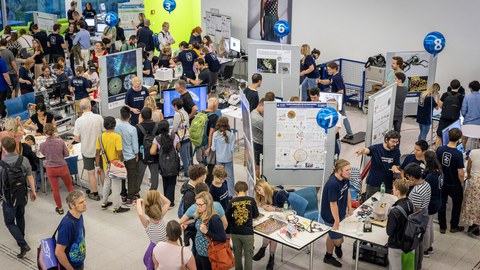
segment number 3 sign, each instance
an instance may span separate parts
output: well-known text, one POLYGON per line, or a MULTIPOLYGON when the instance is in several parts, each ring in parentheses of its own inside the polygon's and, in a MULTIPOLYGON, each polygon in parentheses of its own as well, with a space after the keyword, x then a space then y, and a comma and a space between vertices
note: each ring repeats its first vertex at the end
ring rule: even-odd
POLYGON ((176 2, 173 0, 166 0, 163 2, 163 6, 166 11, 170 13, 176 8, 176 2))
POLYGON ((429 32, 424 39, 424 47, 426 51, 434 55, 435 56, 442 51, 445 47, 445 42, 446 44, 445 37, 439 32, 429 32))
POLYGON ((330 107, 326 107, 322 109, 317 113, 317 115, 316 120, 318 125, 323 128, 325 129, 326 134, 328 130, 336 125, 338 121, 338 113, 334 108, 330 107))

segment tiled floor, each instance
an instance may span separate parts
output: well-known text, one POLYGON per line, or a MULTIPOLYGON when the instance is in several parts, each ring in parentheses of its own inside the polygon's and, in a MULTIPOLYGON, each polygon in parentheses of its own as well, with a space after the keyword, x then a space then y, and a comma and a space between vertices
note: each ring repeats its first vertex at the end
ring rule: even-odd
MULTIPOLYGON (((144 269, 143 262, 143 256, 148 243, 148 239, 133 207, 129 213, 115 214, 109 210, 101 210, 100 203, 88 200, 88 209, 84 216, 86 228, 86 240, 87 250, 86 269, 144 269)), ((26 237, 32 249, 23 260, 18 260, 15 256, 19 250, 4 224, 0 224, 0 269, 35 269, 36 248, 41 238, 50 237, 62 217, 53 212, 55 207, 51 193, 47 195, 39 193, 38 200, 27 205, 26 216, 27 223, 26 237)), ((480 241, 462 233, 440 235, 436 225, 435 242, 435 253, 429 258, 424 258, 424 269, 440 270, 445 269, 479 269, 480 253, 480 241)), ((306 250, 298 252, 288 248, 284 248, 284 261, 280 260, 281 253, 279 248, 276 254, 275 269, 307 269, 309 257, 306 250)), ((411 152, 413 143, 418 135, 418 129, 413 119, 406 119, 403 124, 401 153, 411 152)), ((314 252, 314 269, 334 269, 334 267, 323 264, 323 256, 325 252, 325 238, 321 238, 315 245, 314 252)), ((365 131, 366 117, 361 111, 354 108, 349 108, 348 115, 354 131, 365 131)), ((354 262, 352 258, 353 240, 346 238, 344 245, 343 269, 354 269, 354 262)), ((354 166, 359 166, 360 158, 355 156, 354 150, 363 145, 352 146, 343 144, 341 157, 350 160, 354 166)), ((236 153, 235 177, 238 181, 245 178, 245 167, 243 167, 242 150, 236 153)), ((360 262, 359 269, 387 269, 367 263, 360 262)), ((254 269, 265 269, 267 258, 254 264, 254 269)), ((176 219, 176 209, 172 209, 166 216, 166 220, 176 219)), ((181 183, 177 183, 176 205, 180 197, 179 190, 181 183)), ((256 247, 261 246, 261 239, 256 237, 256 247)), ((64 200, 66 191, 62 185, 62 195, 64 200)), ((149 187, 144 186, 144 191, 149 187)), ((113 194, 119 194, 114 190, 113 194)))

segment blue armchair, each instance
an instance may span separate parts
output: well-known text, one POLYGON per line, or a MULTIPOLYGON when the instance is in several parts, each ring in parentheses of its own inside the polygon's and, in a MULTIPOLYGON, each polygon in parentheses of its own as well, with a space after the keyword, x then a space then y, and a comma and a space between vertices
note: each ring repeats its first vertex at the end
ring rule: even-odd
POLYGON ((28 119, 29 117, 28 108, 28 104, 36 102, 35 101, 35 95, 32 91, 32 93, 28 93, 16 98, 6 100, 5 105, 7 109, 8 115, 8 117, 15 117, 20 116, 21 120, 23 121, 28 119))
MULTIPOLYGON (((319 215, 318 202, 317 195, 317 191, 315 187, 310 187, 298 190, 292 193, 304 198, 307 202, 307 205, 305 209, 304 215, 300 215, 308 219, 318 220, 319 215)), ((290 195, 291 196, 292 192, 290 195)))

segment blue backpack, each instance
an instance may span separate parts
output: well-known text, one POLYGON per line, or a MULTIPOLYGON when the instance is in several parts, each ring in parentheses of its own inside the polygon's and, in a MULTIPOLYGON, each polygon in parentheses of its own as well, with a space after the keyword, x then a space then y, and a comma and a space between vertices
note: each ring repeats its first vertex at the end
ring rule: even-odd
POLYGON ((153 40, 154 48, 158 51, 160 51, 160 44, 158 36, 158 34, 153 34, 153 40))
POLYGON ((185 211, 184 210, 184 203, 183 196, 180 202, 177 214, 179 219, 181 219, 183 216, 185 211))

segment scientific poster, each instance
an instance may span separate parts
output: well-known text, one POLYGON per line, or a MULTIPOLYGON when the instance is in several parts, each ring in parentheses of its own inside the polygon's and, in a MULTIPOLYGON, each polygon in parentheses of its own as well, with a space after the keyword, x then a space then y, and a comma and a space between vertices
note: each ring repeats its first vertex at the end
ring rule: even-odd
POLYGON ((254 196, 254 187, 256 182, 255 167, 254 157, 253 144, 251 130, 251 121, 249 107, 249 103, 242 91, 240 94, 241 98, 242 113, 243 133, 244 142, 245 150, 245 158, 247 170, 247 183, 249 187, 249 193, 248 191, 249 196, 254 196))
POLYGON ((373 125, 372 130, 371 145, 383 143, 384 139, 384 135, 390 130, 391 123, 393 123, 393 115, 391 115, 391 106, 394 106, 392 99, 393 93, 393 86, 389 86, 384 89, 373 96, 370 97, 370 100, 374 99, 373 106, 374 113, 373 114, 373 125))
POLYGON ((206 35, 209 35, 216 44, 218 44, 222 38, 227 39, 231 38, 231 17, 224 15, 212 13, 207 11, 204 22, 206 27, 206 35))
POLYGON ((257 67, 256 69, 258 73, 282 74, 289 75, 291 74, 291 60, 292 56, 290 50, 283 50, 261 49, 257 49, 257 67))
POLYGON ((325 167, 326 135, 323 129, 316 123, 316 116, 320 109, 326 107, 326 103, 282 103, 276 103, 277 108, 276 123, 276 137, 275 169, 291 169, 314 170, 322 169, 325 167))
POLYGON ((108 94, 108 109, 111 109, 123 106, 125 98, 126 93, 132 86, 132 80, 137 74, 137 50, 133 50, 123 53, 112 54, 105 56, 106 58, 108 94))

